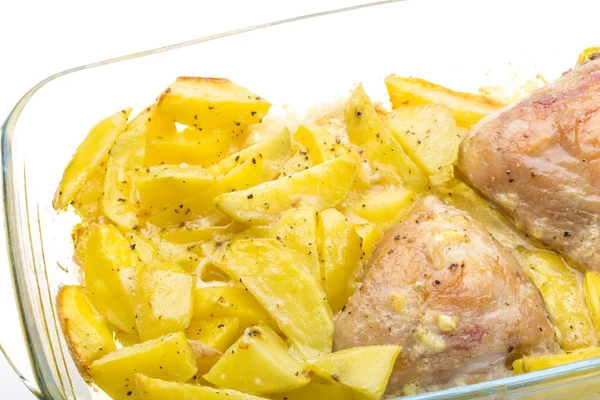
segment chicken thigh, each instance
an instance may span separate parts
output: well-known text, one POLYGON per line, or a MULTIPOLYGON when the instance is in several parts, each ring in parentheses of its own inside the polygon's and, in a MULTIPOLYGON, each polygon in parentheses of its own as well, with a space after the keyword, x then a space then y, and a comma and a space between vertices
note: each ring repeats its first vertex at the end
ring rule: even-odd
POLYGON ((548 320, 540 294, 511 254, 496 242, 482 225, 463 212, 447 205, 437 198, 429 195, 411 216, 385 234, 369 262, 368 270, 359 290, 351 297, 336 321, 334 339, 334 350, 370 345, 395 344, 402 346, 403 350, 396 362, 387 390, 387 395, 412 394, 418 386, 420 391, 428 391, 462 383, 470 383, 508 375, 507 362, 522 354, 541 353, 556 349, 553 328, 548 320))
POLYGON ((475 126, 461 146, 458 166, 471 183, 492 200, 523 229, 582 267, 600 271, 600 59, 577 66, 548 86, 538 90, 518 103, 486 117, 475 126))

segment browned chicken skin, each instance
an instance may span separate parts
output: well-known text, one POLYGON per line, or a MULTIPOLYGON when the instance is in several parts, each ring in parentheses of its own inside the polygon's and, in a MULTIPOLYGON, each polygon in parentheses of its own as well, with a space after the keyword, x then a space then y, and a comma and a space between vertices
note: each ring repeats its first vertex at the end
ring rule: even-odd
POLYGON ((334 350, 366 345, 395 344, 403 347, 389 382, 387 394, 400 394, 404 386, 417 380, 421 390, 431 390, 433 385, 456 384, 460 378, 466 383, 490 379, 489 370, 507 374, 506 361, 519 355, 556 348, 553 329, 549 322, 539 293, 512 255, 499 245, 484 228, 465 213, 447 205, 430 195, 409 218, 386 233, 369 262, 369 268, 360 288, 350 299, 336 321, 334 339, 334 350))
POLYGON ((501 207, 523 229, 536 238, 541 240, 581 266, 600 271, 600 60, 588 62, 573 69, 551 84, 534 92, 522 101, 485 118, 476 125, 462 144, 459 159, 459 167, 472 184, 501 207))

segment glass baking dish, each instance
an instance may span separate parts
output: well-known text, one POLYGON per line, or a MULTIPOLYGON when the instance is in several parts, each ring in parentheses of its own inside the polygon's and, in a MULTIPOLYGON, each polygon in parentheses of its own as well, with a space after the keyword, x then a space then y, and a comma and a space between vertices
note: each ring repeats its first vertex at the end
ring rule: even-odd
MULTIPOLYGON (((83 381, 70 357, 60 331, 53 300, 60 285, 77 282, 79 278, 72 260, 71 229, 78 219, 71 213, 56 214, 50 204, 65 165, 92 124, 116 110, 130 106, 138 110, 178 76, 223 76, 251 89, 273 103, 275 112, 295 112, 300 116, 316 103, 334 103, 358 82, 363 81, 371 97, 385 101, 384 77, 390 73, 418 76, 457 90, 474 91, 483 86, 503 86, 514 89, 540 74, 550 81, 574 65, 578 53, 585 48, 599 43, 595 24, 585 23, 581 15, 597 15, 600 3, 583 1, 557 2, 530 1, 526 2, 434 1, 414 1, 384 2, 289 19, 204 38, 68 70, 48 78, 29 91, 18 103, 2 127, 3 203, 10 264, 30 365, 15 368, 26 382, 36 396, 48 399, 101 399, 107 396, 83 381)), ((594 399, 600 397, 600 358, 534 373, 412 397, 416 399, 556 399, 563 398, 594 399)))

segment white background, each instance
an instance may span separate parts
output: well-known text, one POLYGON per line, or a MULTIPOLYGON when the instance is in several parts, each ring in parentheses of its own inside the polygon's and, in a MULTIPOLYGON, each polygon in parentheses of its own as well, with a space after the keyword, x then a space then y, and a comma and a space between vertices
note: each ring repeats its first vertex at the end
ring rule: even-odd
MULTIPOLYGON (((4 120, 14 105, 24 93, 37 83, 48 76, 68 68, 123 55, 269 21, 369 2, 369 0, 333 0, 321 1, 309 0, 294 2, 272 0, 152 1, 126 1, 106 0, 97 2, 56 0, 52 1, 0 1, 0 55, 0 121, 4 120)), ((2 230, 0 240, 0 320, 2 324, 0 331, 0 340, 11 357, 21 364, 26 362, 25 349, 17 346, 21 331, 16 311, 7 263, 5 241, 2 230)), ((32 399, 33 397, 0 354, 0 397, 7 399, 32 399)))

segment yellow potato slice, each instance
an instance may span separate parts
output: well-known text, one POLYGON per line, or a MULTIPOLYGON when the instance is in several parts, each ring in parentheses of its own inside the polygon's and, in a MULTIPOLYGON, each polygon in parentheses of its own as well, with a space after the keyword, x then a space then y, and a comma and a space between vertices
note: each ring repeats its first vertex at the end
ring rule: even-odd
POLYGON ((225 225, 214 225, 202 224, 186 223, 184 226, 167 228, 161 230, 160 235, 162 239, 175 243, 182 244, 186 244, 202 242, 212 239, 216 237, 238 232, 244 229, 244 225, 236 222, 231 222, 225 225))
POLYGON ((387 123, 381 119, 368 96, 360 84, 354 91, 346 103, 344 113, 344 119, 346 123, 348 136, 350 141, 364 150, 368 160, 374 165, 376 170, 383 176, 387 182, 394 184, 402 183, 420 190, 427 187, 427 179, 418 167, 404 152, 402 148, 393 135, 387 123))
POLYGON ((321 269, 319 263, 319 256, 317 246, 317 221, 315 208, 307 207, 306 208, 292 209, 284 213, 273 229, 272 238, 279 240, 288 248, 296 252, 297 256, 302 259, 302 263, 314 276, 316 280, 321 280, 321 269))
POLYGON ((193 320, 205 320, 211 318, 230 317, 234 317, 238 318, 241 329, 263 322, 273 328, 277 327, 276 323, 262 305, 243 287, 225 286, 213 286, 196 289, 194 297, 193 320))
POLYGON ((179 267, 169 268, 164 265, 156 267, 143 265, 138 268, 134 307, 136 317, 136 325, 138 333, 142 341, 158 338, 166 334, 184 330, 190 322, 193 312, 193 297, 196 281, 195 276, 182 271, 179 267))
MULTIPOLYGON (((206 194, 209 199, 215 190, 215 177, 207 170, 201 167, 184 164, 174 165, 166 164, 153 167, 146 168, 140 175, 136 182, 136 187, 139 193, 139 197, 141 202, 140 208, 149 214, 161 210, 166 207, 177 202, 182 202, 191 196, 200 193, 206 194)), ((187 209, 180 208, 180 212, 187 212, 187 209)), ((210 204, 210 200, 207 200, 207 208, 210 204)))
POLYGON ((412 160, 430 175, 437 174, 441 169, 450 165, 456 161, 461 138, 457 133, 456 122, 451 112, 447 107, 437 104, 418 106, 409 106, 397 108, 387 115, 386 120, 390 125, 394 136, 412 160))
POLYGON ((293 147, 297 149, 291 158, 287 161, 282 170, 282 176, 289 176, 307 169, 314 165, 307 149, 303 147, 296 142, 293 147))
POLYGON ((58 292, 56 301, 58 314, 62 329, 71 354, 79 369, 85 377, 89 377, 88 369, 90 364, 97 359, 117 349, 106 322, 87 298, 85 288, 78 286, 63 286, 58 292))
POLYGON ((596 329, 597 336, 600 332, 600 276, 597 272, 589 271, 585 273, 583 285, 586 303, 591 315, 590 315, 596 329))
POLYGON ((123 131, 128 118, 131 112, 130 108, 119 111, 103 120, 93 127, 79 146, 74 156, 65 169, 61 182, 58 187, 53 201, 53 206, 55 210, 61 210, 66 208, 74 198, 76 194, 83 186, 88 178, 100 168, 101 164, 105 162, 108 158, 109 151, 123 131))
POLYGON ((406 189, 381 189, 366 191, 356 199, 343 208, 344 213, 350 218, 358 221, 371 223, 384 232, 399 223, 411 210, 417 198, 412 190, 406 189))
POLYGON ((584 50, 579 54, 577 62, 578 64, 586 62, 590 60, 596 59, 600 53, 600 47, 595 46, 593 47, 589 47, 584 50))
POLYGON ((284 342, 275 332, 268 327, 259 325, 248 328, 236 343, 231 346, 208 373, 202 377, 214 385, 251 393, 263 394, 283 392, 293 390, 308 383, 309 379, 302 374, 302 365, 290 355, 284 342))
POLYGON ((189 251, 188 246, 171 242, 162 239, 156 235, 144 235, 132 231, 124 234, 130 244, 130 248, 135 251, 141 261, 154 264, 167 263, 173 263, 177 265, 187 272, 191 272, 198 264, 200 260, 198 256, 193 252, 189 251))
POLYGON ((104 183, 106 172, 106 162, 102 162, 95 171, 90 174, 81 187, 75 194, 71 203, 84 222, 90 223, 97 222, 102 213, 102 196, 104 188, 104 183))
POLYGON ((163 138, 176 135, 177 133, 175 122, 170 118, 164 115, 154 104, 145 108, 134 118, 128 123, 125 129, 127 131, 132 130, 138 126, 145 126, 147 129, 149 141, 155 138, 163 138))
POLYGON ((336 159, 321 164, 304 171, 241 191, 225 193, 215 198, 215 203, 218 209, 238 222, 265 225, 275 221, 280 213, 293 207, 312 206, 318 211, 335 206, 344 200, 348 194, 353 183, 355 166, 347 160, 341 159, 336 159))
POLYGON ((517 359, 519 360, 515 360, 512 365, 513 374, 516 375, 524 373, 523 366, 523 360, 521 359, 517 359))
POLYGON ((305 364, 305 368, 326 379, 340 384, 370 399, 380 399, 384 393, 396 359, 402 348, 394 345, 376 346, 359 347, 344 350, 322 356, 305 364))
POLYGON ((172 400, 176 399, 185 400, 192 400, 196 399, 200 400, 267 400, 263 398, 228 389, 216 388, 191 384, 185 384, 165 381, 157 379, 153 379, 141 374, 136 374, 135 380, 141 400, 172 400))
POLYGON ((479 95, 454 91, 419 78, 405 78, 392 75, 385 78, 385 82, 393 108, 398 108, 405 105, 422 105, 435 103, 444 105, 450 109, 456 120, 457 125, 469 128, 486 115, 497 110, 503 106, 503 104, 479 95))
POLYGON ((87 293, 99 312, 106 317, 113 324, 123 331, 130 332, 135 331, 135 320, 131 298, 131 292, 122 279, 123 274, 129 273, 135 274, 137 261, 133 257, 133 253, 128 242, 118 230, 113 225, 95 225, 90 228, 90 234, 85 245, 84 268, 84 278, 87 293))
POLYGON ((322 278, 321 282, 329 304, 333 313, 339 312, 346 303, 349 297, 353 294, 357 287, 357 283, 361 277, 362 271, 360 260, 362 256, 361 239, 355 230, 353 224, 347 220, 340 212, 334 209, 328 209, 319 213, 318 251, 320 260, 322 278))
POLYGON ((285 128, 275 134, 269 136, 257 143, 229 156, 213 166, 208 170, 215 175, 224 186, 224 190, 226 191, 243 189, 272 179, 278 175, 286 161, 290 158, 292 150, 292 146, 290 134, 287 128, 285 128), (249 182, 240 182, 238 176, 245 176, 246 174, 239 174, 243 170, 242 165, 251 166, 255 166, 256 173, 249 175, 255 178, 249 182))
POLYGON ((309 126, 300 126, 294 134, 294 140, 302 144, 306 149, 312 161, 312 165, 316 165, 339 157, 346 156, 349 151, 347 147, 341 143, 340 138, 336 138, 328 132, 325 128, 314 125, 309 126))
POLYGON ((183 382, 191 378, 197 371, 194 353, 183 333, 179 332, 133 346, 120 349, 97 360, 90 367, 90 372, 95 384, 115 400, 136 399, 140 398, 134 383, 135 374, 140 373, 150 377, 172 381, 183 382))
POLYGON ((180 77, 167 88, 158 99, 157 106, 160 110, 177 122, 205 130, 221 129, 230 134, 233 138, 237 138, 246 126, 260 122, 267 113, 270 107, 268 102, 246 89, 226 79, 220 78, 180 77))
POLYGON ((524 357, 513 362, 513 370, 514 374, 519 374, 537 371, 558 366, 576 362, 587 359, 596 357, 600 357, 600 347, 589 347, 574 350, 564 353, 546 355, 530 356, 524 357))
POLYGON ((293 391, 273 395, 272 398, 276 400, 356 400, 360 400, 353 391, 335 382, 333 383, 329 382, 324 379, 317 377, 313 377, 311 381, 306 385, 293 391))
MULTIPOLYGON (((273 179, 278 176, 283 166, 291 154, 291 140, 287 128, 254 145, 249 147, 222 160, 208 170, 216 177, 218 190, 215 195, 236 190, 242 190, 273 179)), ((180 204, 169 207, 165 210, 149 218, 149 222, 160 227, 178 226, 187 221, 198 219, 198 216, 214 215, 218 212, 214 208, 207 206, 207 202, 212 203, 213 199, 202 193, 191 197, 180 204), (187 215, 187 209, 191 210, 187 215), (184 205, 180 209, 179 205, 184 205)))
POLYGON ((240 335, 243 329, 240 329, 240 320, 236 317, 216 317, 203 320, 191 321, 186 331, 186 336, 190 339, 199 341, 219 351, 224 352, 240 335))
POLYGON ((276 240, 270 239, 244 239, 233 242, 221 260, 219 260, 221 268, 247 289, 277 321, 279 329, 285 334, 299 355, 308 358, 331 352, 333 332, 333 322, 332 313, 321 285, 308 270, 300 265, 295 253, 276 240))
POLYGON ((190 128, 183 129, 183 132, 172 134, 167 136, 149 137, 144 162, 144 166, 153 166, 161 164, 178 164, 183 163, 207 167, 213 165, 221 159, 229 155, 232 146, 239 146, 233 143, 231 137, 227 132, 219 131, 201 131, 196 128, 190 128))
POLYGON ((126 132, 121 135, 112 149, 108 160, 104 188, 104 195, 102 201, 102 210, 109 219, 122 229, 132 229, 140 224, 137 206, 137 200, 134 189, 137 174, 143 163, 146 141, 146 127, 139 126, 130 131, 126 132))
POLYGON ((354 226, 356 231, 361 238, 362 239, 361 248, 363 252, 363 256, 362 259, 365 264, 372 255, 379 240, 383 234, 381 230, 374 225, 369 223, 363 224, 355 224, 354 226))
POLYGON ((556 327, 556 333, 557 339, 562 349, 568 351, 591 346, 597 344, 596 334, 591 322, 588 318, 585 303, 580 292, 577 277, 574 271, 569 270, 562 258, 555 253, 543 250, 535 250, 519 247, 514 253, 524 270, 541 292, 549 315, 556 327))

